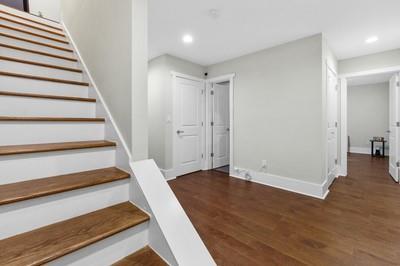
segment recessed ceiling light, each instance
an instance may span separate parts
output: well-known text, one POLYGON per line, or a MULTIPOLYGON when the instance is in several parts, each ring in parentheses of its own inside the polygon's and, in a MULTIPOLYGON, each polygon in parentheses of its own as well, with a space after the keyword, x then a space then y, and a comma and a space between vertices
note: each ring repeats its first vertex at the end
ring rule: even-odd
POLYGON ((368 38, 364 41, 368 44, 373 43, 378 41, 379 40, 377 36, 373 36, 368 38))
POLYGON ((182 40, 185 44, 189 44, 193 42, 193 37, 191 35, 187 34, 183 36, 182 40))

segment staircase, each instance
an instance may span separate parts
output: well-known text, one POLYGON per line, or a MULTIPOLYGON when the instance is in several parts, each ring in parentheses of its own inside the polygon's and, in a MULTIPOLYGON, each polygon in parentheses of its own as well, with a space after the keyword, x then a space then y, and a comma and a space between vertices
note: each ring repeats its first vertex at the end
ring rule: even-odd
POLYGON ((107 120, 97 116, 99 104, 98 99, 90 97, 91 84, 85 80, 85 73, 62 25, 15 10, 0 5, 0 265, 112 265, 167 265, 148 245, 148 231, 150 215, 130 201, 130 173, 115 166, 118 143, 114 140, 104 140, 107 120))

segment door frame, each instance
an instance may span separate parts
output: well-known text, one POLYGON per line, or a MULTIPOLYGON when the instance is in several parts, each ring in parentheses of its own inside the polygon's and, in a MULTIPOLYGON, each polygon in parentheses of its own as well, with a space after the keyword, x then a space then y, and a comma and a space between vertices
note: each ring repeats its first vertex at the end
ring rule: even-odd
MULTIPOLYGON (((177 161, 178 161, 177 154, 177 143, 176 138, 174 134, 177 129, 177 123, 178 109, 176 104, 177 100, 176 85, 176 78, 182 78, 190 80, 202 82, 203 84, 201 102, 200 101, 201 109, 201 121, 204 121, 205 117, 204 115, 205 111, 205 93, 204 95, 205 87, 205 79, 203 79, 196 77, 172 71, 171 70, 172 80, 172 151, 173 161, 172 163, 173 167, 173 171, 169 175, 176 177, 182 174, 178 172, 177 161)), ((201 132, 201 144, 200 142, 201 149, 201 153, 204 155, 205 153, 204 149, 205 147, 205 130, 203 125, 201 132)), ((201 170, 205 169, 204 168, 204 156, 201 159, 201 170)))
POLYGON ((211 92, 213 82, 214 83, 229 82, 229 129, 230 127, 229 136, 229 174, 233 173, 234 163, 234 83, 235 73, 231 73, 206 80, 205 115, 205 132, 206 138, 205 147, 204 170, 208 170, 212 169, 212 159, 211 155, 212 145, 212 136, 211 119, 210 110, 212 105, 210 92, 211 92))
POLYGON ((340 159, 339 176, 347 176, 348 164, 347 157, 348 138, 347 140, 348 132, 348 121, 347 98, 347 94, 348 88, 347 83, 347 79, 351 78, 391 72, 400 72, 400 65, 391 67, 384 68, 380 68, 364 71, 354 72, 342 74, 339 75, 340 105, 340 123, 339 121, 340 129, 340 159))

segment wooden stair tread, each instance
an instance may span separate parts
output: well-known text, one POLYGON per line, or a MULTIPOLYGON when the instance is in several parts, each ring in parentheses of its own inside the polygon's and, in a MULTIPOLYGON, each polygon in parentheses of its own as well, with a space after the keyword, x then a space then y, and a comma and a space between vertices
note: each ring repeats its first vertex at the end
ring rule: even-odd
POLYGON ((64 175, 57 176, 38 179, 15 183, 10 184, 0 185, 0 205, 8 204, 21 201, 54 194, 73 190, 97 185, 111 182, 129 178, 129 174, 115 167, 107 168, 64 175))
POLYGON ((62 32, 58 32, 51 30, 47 29, 37 26, 26 23, 13 19, 2 16, 0 16, 0 20, 1 19, 17 24, 28 27, 38 30, 40 30, 48 33, 57 35, 63 37, 67 37, 62 32))
POLYGON ((66 40, 59 39, 36 33, 26 30, 10 26, 2 24, 0 24, 0 28, 4 28, 6 29, 15 31, 20 32, 26 34, 32 35, 33 36, 38 37, 49 40, 65 44, 69 44, 70 43, 66 40))
MULTIPOLYGON (((1 13, 11 16, 19 18, 24 20, 29 21, 36 24, 45 26, 51 28, 61 31, 63 31, 63 29, 58 27, 52 26, 46 23, 43 23, 36 20, 31 19, 12 13, 2 10, 0 10, 0 14, 1 13)), ((54 22, 58 24, 60 23, 54 22)))
POLYGON ((47 99, 60 100, 78 101, 89 102, 96 102, 96 99, 92 98, 70 97, 72 96, 62 96, 50 95, 42 94, 22 93, 16 92, 0 91, 0 96, 11 96, 18 97, 37 98, 47 99))
POLYGON ((85 86, 89 86, 89 83, 85 82, 76 81, 70 80, 58 79, 46 77, 30 75, 25 74, 15 73, 10 72, 0 71, 0 75, 14 77, 18 78, 31 79, 36 80, 53 82, 58 83, 62 83, 74 85, 85 86))
POLYGON ((105 147, 112 147, 117 145, 113 142, 100 140, 101 141, 90 141, 70 142, 56 143, 34 144, 20 145, 0 146, 0 156, 12 155, 32 153, 60 151, 82 149, 98 148, 105 147))
POLYGON ((128 201, 120 204, 64 221, 47 226, 0 241, 0 265, 28 265, 32 266, 37 265, 41 265, 94 243, 99 241, 149 220, 149 216, 128 201))
POLYGON ((43 122, 105 122, 105 118, 85 118, 65 117, 25 117, 5 116, 0 116, 0 122, 8 121, 9 122, 19 122, 17 121, 25 122, 30 122, 28 121, 36 122, 34 121, 43 122))
POLYGON ((65 60, 76 62, 78 61, 76 58, 68 57, 55 54, 53 54, 36 50, 29 49, 17 46, 0 43, 0 47, 9 48, 7 49, 12 49, 25 52, 37 54, 45 56, 52 57, 65 60))
POLYGON ((69 52, 73 53, 73 50, 71 49, 58 46, 41 42, 29 39, 28 39, 21 37, 12 35, 5 33, 0 33, 0 37, 1 36, 14 39, 21 41, 27 42, 38 45, 43 46, 44 46, 55 49, 67 52, 69 52))
POLYGON ((10 57, 2 56, 0 56, 0 60, 10 61, 15 62, 26 64, 34 65, 48 68, 52 68, 62 70, 79 73, 82 73, 83 71, 79 69, 60 66, 49 64, 32 61, 10 57))
POLYGON ((146 247, 128 256, 114 264, 112 265, 115 266, 164 266, 168 265, 164 260, 159 257, 150 247, 146 246, 146 247))

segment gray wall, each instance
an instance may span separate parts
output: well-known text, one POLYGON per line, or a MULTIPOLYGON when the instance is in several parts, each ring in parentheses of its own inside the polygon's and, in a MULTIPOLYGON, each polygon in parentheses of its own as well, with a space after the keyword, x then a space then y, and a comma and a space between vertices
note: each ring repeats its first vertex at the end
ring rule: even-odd
POLYGON ((263 159, 267 160, 268 172, 277 175, 321 184, 325 177, 325 164, 326 144, 323 111, 326 95, 323 91, 325 87, 323 84, 325 75, 323 65, 329 53, 326 49, 322 34, 299 40, 208 67, 209 78, 229 73, 236 73, 234 88, 234 164, 238 167, 259 171, 263 159))
POLYGON ((99 0, 62 0, 61 7, 63 20, 78 48, 91 74, 114 118, 116 123, 132 153, 134 161, 147 158, 147 90, 147 19, 146 0, 121 0, 117 1, 99 0))
POLYGON ((397 50, 393 50, 380 53, 348 59, 339 61, 339 74, 345 74, 363 71, 396 66, 400 66, 400 49, 395 49, 397 50))
POLYGON ((381 136, 387 138, 387 134, 386 132, 389 128, 389 82, 384 83, 373 84, 348 87, 348 134, 350 137, 350 141, 351 147, 362 148, 366 149, 367 152, 370 147, 369 140, 374 136, 381 136))
POLYGON ((172 86, 171 71, 173 71, 200 78, 204 78, 205 67, 187 61, 170 55, 164 55, 154 59, 149 62, 149 77, 148 81, 149 87, 149 107, 149 157, 154 158, 159 167, 166 170, 173 168, 172 143, 172 122, 167 120, 172 118, 172 86))

